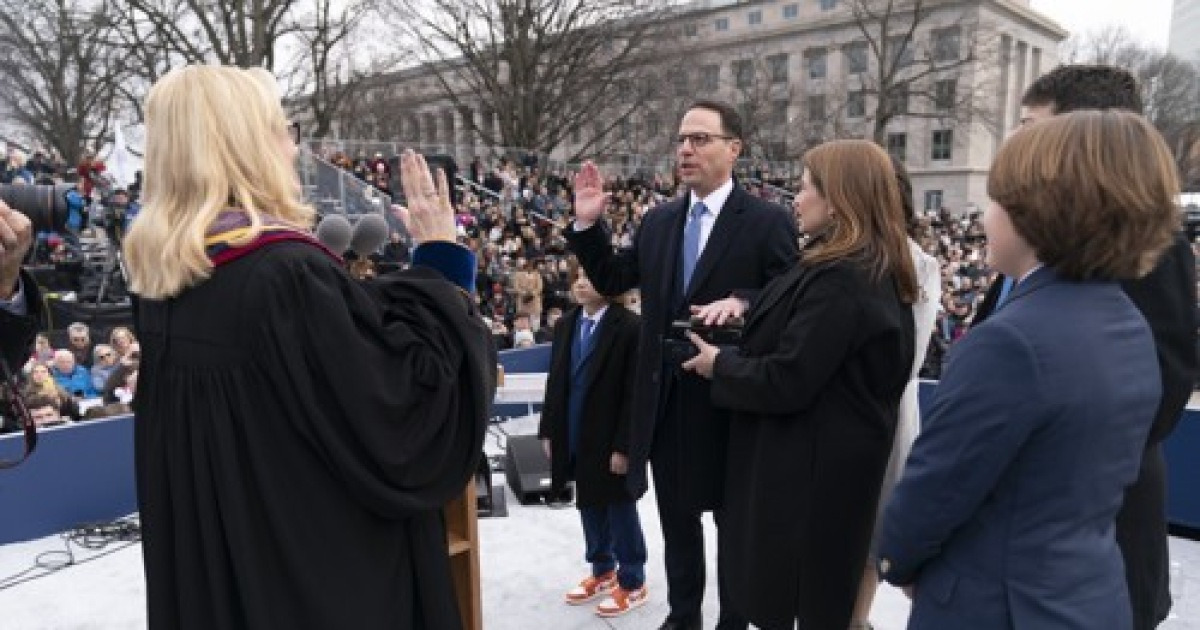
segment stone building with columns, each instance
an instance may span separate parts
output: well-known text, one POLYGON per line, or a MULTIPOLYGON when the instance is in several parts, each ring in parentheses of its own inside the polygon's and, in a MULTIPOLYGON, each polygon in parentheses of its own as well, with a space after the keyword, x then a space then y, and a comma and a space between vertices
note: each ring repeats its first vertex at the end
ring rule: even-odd
MULTIPOLYGON (((873 57, 866 37, 879 27, 861 27, 850 6, 863 0, 700 0, 686 5, 674 19, 680 24, 679 67, 641 114, 618 122, 604 160, 614 168, 670 169, 675 124, 687 102, 700 97, 720 98, 741 106, 755 137, 748 144, 749 156, 769 162, 792 162, 811 144, 834 137, 872 137, 875 102, 869 82, 882 57, 873 57)), ((917 22, 908 47, 900 53, 921 77, 913 83, 914 95, 891 93, 901 114, 890 120, 881 132, 888 151, 904 161, 912 174, 917 208, 970 212, 986 205, 986 175, 993 154, 1019 121, 1021 93, 1035 78, 1057 64, 1057 50, 1067 31, 1030 7, 1029 0, 925 0, 927 14, 917 22), (936 101, 947 95, 960 111, 944 112, 936 101), (933 57, 951 62, 952 70, 938 70, 933 57)), ((379 78, 360 95, 364 104, 376 99, 404 112, 388 124, 360 127, 352 122, 338 129, 341 138, 395 138, 405 145, 420 145, 425 151, 452 154, 464 165, 477 155, 496 154, 479 144, 466 117, 472 117, 477 125, 495 124, 494 113, 482 108, 454 108, 441 94, 438 82, 428 68, 417 67, 379 78)), ((553 162, 576 158, 593 128, 582 127, 548 157, 553 162)), ((899 14, 898 22, 913 21, 899 14)))

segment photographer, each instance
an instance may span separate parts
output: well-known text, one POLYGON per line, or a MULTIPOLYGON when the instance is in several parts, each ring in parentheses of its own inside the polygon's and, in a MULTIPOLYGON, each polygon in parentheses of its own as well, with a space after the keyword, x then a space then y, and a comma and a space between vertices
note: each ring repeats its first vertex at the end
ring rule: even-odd
POLYGON ((102 224, 111 236, 115 231, 120 238, 128 232, 132 222, 140 210, 140 205, 131 200, 129 192, 123 189, 117 189, 103 202, 104 214, 102 224))

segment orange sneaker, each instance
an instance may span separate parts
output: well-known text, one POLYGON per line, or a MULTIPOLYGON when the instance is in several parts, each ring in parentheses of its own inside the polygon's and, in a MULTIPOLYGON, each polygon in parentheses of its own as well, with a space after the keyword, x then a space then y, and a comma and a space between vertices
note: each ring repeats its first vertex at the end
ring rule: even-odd
POLYGON ((600 576, 590 576, 580 582, 579 585, 567 592, 564 598, 567 604, 576 605, 586 603, 613 590, 617 585, 615 571, 610 571, 600 576))
POLYGON ((648 591, 645 585, 633 590, 626 590, 619 586, 612 590, 609 597, 596 607, 596 614, 601 617, 616 617, 621 616, 646 603, 648 596, 648 591))

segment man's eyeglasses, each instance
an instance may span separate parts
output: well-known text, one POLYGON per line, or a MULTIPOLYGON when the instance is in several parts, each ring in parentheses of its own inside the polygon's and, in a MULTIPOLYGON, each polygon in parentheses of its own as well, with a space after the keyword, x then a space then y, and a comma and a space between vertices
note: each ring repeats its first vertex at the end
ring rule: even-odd
POLYGON ((113 353, 104 353, 99 355, 99 358, 103 359, 107 359, 112 358, 115 356, 113 353))
POLYGON ((706 146, 716 139, 732 140, 736 137, 728 135, 712 134, 705 132, 697 132, 695 133, 679 134, 676 139, 677 145, 682 146, 690 141, 692 148, 701 148, 706 146))

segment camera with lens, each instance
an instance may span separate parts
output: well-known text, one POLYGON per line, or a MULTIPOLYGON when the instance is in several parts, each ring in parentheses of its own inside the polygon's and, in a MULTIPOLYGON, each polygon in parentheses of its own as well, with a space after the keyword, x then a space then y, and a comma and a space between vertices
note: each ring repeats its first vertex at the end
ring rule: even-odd
POLYGON ((719 346, 735 346, 740 344, 744 322, 741 318, 731 319, 721 326, 707 326, 702 318, 693 317, 687 320, 672 321, 670 331, 663 341, 664 356, 668 362, 681 363, 689 360, 698 354, 698 350, 685 333, 689 332, 694 333, 709 344, 719 346))
POLYGON ((123 189, 116 189, 100 202, 100 213, 96 220, 96 224, 109 231, 110 238, 115 231, 123 231, 126 221, 126 215, 130 212, 133 205, 128 192, 123 189))
POLYGON ((34 232, 49 231, 62 232, 66 230, 73 210, 81 211, 84 205, 83 199, 77 191, 75 186, 70 184, 56 185, 22 185, 0 184, 0 201, 29 218, 34 232))

